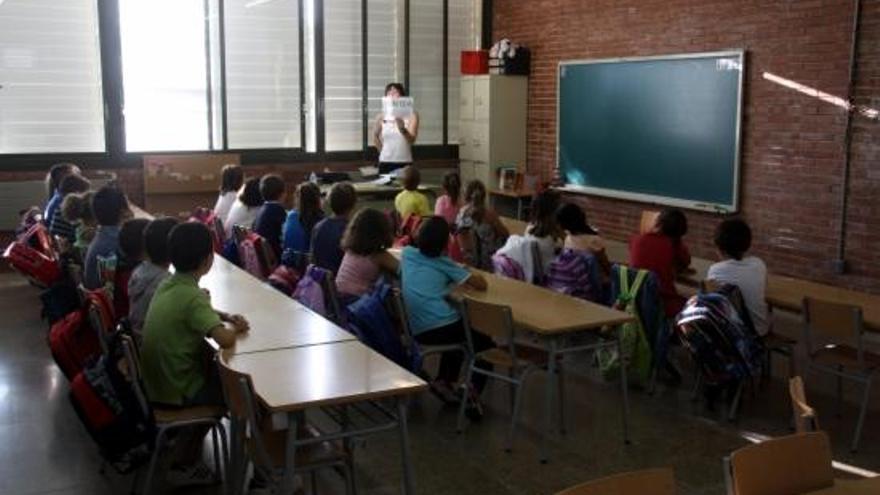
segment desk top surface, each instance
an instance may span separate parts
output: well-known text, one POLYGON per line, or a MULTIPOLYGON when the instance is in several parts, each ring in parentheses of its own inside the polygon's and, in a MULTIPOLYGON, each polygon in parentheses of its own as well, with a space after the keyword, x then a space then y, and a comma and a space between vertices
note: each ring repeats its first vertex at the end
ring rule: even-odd
POLYGON ((264 405, 272 412, 295 411, 309 408, 410 394, 425 390, 428 386, 424 381, 357 341, 349 341, 234 355, 226 359, 230 367, 252 377, 256 393, 264 405))

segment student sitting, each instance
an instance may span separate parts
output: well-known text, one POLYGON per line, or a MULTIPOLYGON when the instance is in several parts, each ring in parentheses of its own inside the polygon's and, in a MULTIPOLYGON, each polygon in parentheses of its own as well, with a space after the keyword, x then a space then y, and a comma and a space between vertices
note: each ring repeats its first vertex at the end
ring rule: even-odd
MULTIPOLYGON (((55 213, 49 225, 49 229, 51 234, 60 238, 69 245, 75 244, 76 238, 76 228, 74 224, 66 220, 63 213, 55 213)), ((64 178, 58 189, 58 193, 62 198, 61 206, 63 207, 63 201, 71 194, 79 194, 87 192, 91 186, 90 182, 86 178, 76 174, 71 174, 64 178)))
POLYGON ((556 221, 556 213, 561 200, 559 193, 552 190, 546 190, 534 196, 531 206, 531 220, 526 229, 525 238, 537 241, 541 260, 542 273, 547 273, 549 266, 555 258, 559 247, 559 240, 564 236, 556 221))
POLYGON ((486 189, 482 182, 475 180, 468 183, 465 190, 465 204, 459 211, 456 221, 457 237, 467 264, 479 269, 492 271, 492 256, 505 242, 509 234, 508 230, 501 222, 496 212, 486 206, 486 189))
POLYGON ((128 283, 128 292, 130 304, 128 314, 132 329, 136 335, 141 335, 148 307, 159 284, 171 275, 168 269, 170 264, 168 249, 168 239, 170 231, 180 222, 173 218, 167 217, 154 220, 149 223, 144 232, 144 242, 145 260, 134 270, 128 283))
POLYGON ((396 258, 386 250, 393 244, 393 235, 390 223, 386 215, 380 211, 370 208, 366 208, 357 212, 349 223, 343 236, 341 245, 345 253, 336 278, 336 285, 340 295, 350 298, 356 298, 368 293, 379 278, 382 271, 397 275, 399 264, 396 258))
POLYGON ((82 194, 71 194, 64 198, 61 208, 60 215, 75 228, 75 239, 73 245, 77 256, 80 261, 84 259, 89 246, 95 235, 96 229, 96 221, 91 208, 91 203, 95 193, 90 191, 82 194))
POLYGON ((103 187, 93 195, 91 208, 98 225, 95 236, 88 248, 84 264, 84 285, 87 289, 94 290, 99 288, 103 285, 98 263, 98 257, 107 258, 116 255, 119 247, 119 239, 120 223, 128 207, 127 199, 121 191, 115 187, 109 185, 103 187))
POLYGON ((303 182, 297 186, 295 193, 295 203, 294 208, 288 214, 283 229, 283 250, 305 253, 309 252, 312 232, 315 226, 325 216, 321 204, 321 194, 318 186, 310 182, 303 182))
POLYGON ((129 314, 129 303, 128 284, 134 270, 142 263, 144 256, 144 232, 150 221, 142 219, 131 219, 124 222, 119 232, 119 246, 114 281, 113 299, 116 315, 122 316, 129 314))
MULTIPOLYGON (((172 229, 168 238, 168 254, 176 272, 159 285, 149 306, 143 329, 143 344, 141 352, 143 383, 150 402, 173 407, 186 407, 224 404, 219 378, 205 369, 205 337, 211 337, 221 348, 230 348, 236 343, 236 335, 248 331, 248 322, 241 316, 224 314, 213 309, 208 294, 199 287, 199 281, 211 268, 214 258, 212 237, 207 227, 199 223, 182 223, 172 229)), ((198 426, 187 438, 178 438, 179 451, 168 477, 175 485, 204 484, 215 479, 210 469, 201 462, 201 445, 206 429, 198 426)))
POLYGON ((260 182, 260 193, 265 203, 260 207, 252 229, 265 239, 275 251, 276 257, 280 258, 281 252, 282 229, 287 216, 287 212, 282 204, 285 193, 285 185, 281 177, 274 175, 265 175, 260 182))
POLYGON ((232 228, 237 225, 251 228, 263 203, 263 199, 260 190, 260 178, 251 178, 246 180, 244 185, 236 200, 231 208, 224 224, 227 238, 232 235, 232 228))
POLYGON ((461 181, 458 172, 449 172, 444 176, 442 185, 443 194, 435 201, 434 214, 443 217, 451 225, 455 224, 461 205, 461 181))
POLYGON ((244 182, 244 173, 241 166, 232 164, 223 166, 221 178, 221 185, 219 195, 213 211, 215 215, 221 222, 225 222, 232 207, 235 202, 238 192, 241 188, 244 182))
POLYGON ((328 199, 333 215, 320 221, 313 229, 311 243, 311 251, 312 263, 322 268, 337 272, 341 263, 344 253, 341 247, 341 241, 350 217, 356 204, 357 197, 354 187, 348 183, 338 183, 333 185, 329 193, 328 199))
POLYGON ((417 190, 420 184, 420 173, 418 169, 411 165, 404 167, 402 174, 402 182, 404 189, 395 197, 395 208, 402 219, 405 219, 411 215, 415 215, 420 217, 430 215, 431 211, 427 197, 417 190))
POLYGON ((630 265, 634 268, 650 270, 658 276, 660 296, 663 302, 666 316, 671 318, 681 311, 686 299, 678 294, 675 285, 675 278, 678 273, 688 268, 691 258, 687 247, 681 239, 687 232, 687 220, 685 216, 680 210, 666 208, 659 214, 651 231, 634 237, 630 240, 630 265))
POLYGON ((767 268, 762 260, 754 256, 745 256, 751 245, 752 236, 750 228, 746 222, 740 219, 728 219, 720 223, 716 229, 714 241, 719 253, 723 260, 714 264, 709 268, 707 278, 714 281, 736 285, 740 290, 752 321, 758 334, 763 336, 768 333, 767 308, 765 293, 767 281, 767 268))
POLYGON ((556 218, 559 226, 565 233, 564 248, 591 253, 597 260, 602 270, 603 282, 610 282, 611 266, 606 253, 605 243, 597 231, 590 226, 587 222, 586 216, 580 207, 572 203, 565 203, 557 212, 556 218))
MULTIPOLYGON (((417 232, 416 245, 404 247, 401 254, 400 268, 402 293, 408 315, 411 331, 418 342, 425 345, 438 345, 464 342, 466 338, 461 316, 447 299, 452 286, 466 284, 476 290, 485 291, 488 284, 483 277, 460 266, 444 254, 448 241, 450 231, 448 223, 440 216, 431 216, 422 221, 417 232)), ((446 401, 455 401, 454 385, 458 380, 462 364, 462 356, 457 352, 443 353, 437 378, 432 389, 446 401)), ((490 337, 474 332, 474 348, 477 353, 495 346, 490 337)), ((475 375, 473 384, 478 393, 485 384, 485 375, 475 375)), ((480 416, 479 402, 475 400, 468 410, 470 416, 480 416)), ((480 363, 485 367, 489 363, 480 363)))
POLYGON ((81 171, 78 166, 71 163, 59 163, 52 166, 47 174, 45 181, 49 198, 43 214, 43 221, 46 226, 50 227, 58 210, 63 200, 63 196, 58 189, 65 178, 70 175, 81 175, 81 171))

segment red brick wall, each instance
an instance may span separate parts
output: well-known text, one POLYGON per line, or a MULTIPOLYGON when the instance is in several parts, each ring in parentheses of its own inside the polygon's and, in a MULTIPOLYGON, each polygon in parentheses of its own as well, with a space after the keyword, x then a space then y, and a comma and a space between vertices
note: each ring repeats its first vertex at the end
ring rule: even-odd
MULTIPOLYGON (((747 48, 747 71, 744 88, 741 211, 755 232, 754 252, 768 261, 771 271, 880 292, 880 121, 854 117, 847 244, 848 274, 834 276, 830 261, 836 257, 846 122, 844 109, 763 79, 766 72, 845 98, 849 79, 848 69, 853 2, 849 0, 614 0, 494 0, 493 37, 507 37, 532 48, 532 74, 529 98, 529 168, 550 180, 555 163, 556 67, 559 60, 699 52, 735 48, 747 48)), ((864 0, 855 95, 857 104, 880 110, 880 0, 864 0)), ((644 204, 577 195, 571 198, 585 206, 592 221, 611 238, 625 239, 636 230, 644 204)), ((687 239, 696 255, 712 257, 711 233, 719 217, 689 211, 691 230, 687 239)))

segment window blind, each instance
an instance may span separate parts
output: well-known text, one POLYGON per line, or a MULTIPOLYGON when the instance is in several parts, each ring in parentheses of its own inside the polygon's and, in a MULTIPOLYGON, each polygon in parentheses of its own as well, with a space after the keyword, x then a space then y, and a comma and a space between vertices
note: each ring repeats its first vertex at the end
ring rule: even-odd
POLYGON ((368 39, 368 55, 367 60, 368 82, 367 89, 369 126, 373 126, 377 117, 382 113, 382 99, 386 85, 392 82, 398 82, 403 83, 403 62, 404 32, 403 5, 401 0, 369 0, 368 5, 367 27, 368 39))
POLYGON ((448 74, 447 78, 448 90, 448 134, 449 144, 457 144, 459 140, 459 104, 461 80, 460 65, 460 53, 464 50, 473 50, 479 48, 480 44, 479 34, 478 7, 475 0, 449 0, 449 8, 448 19, 449 23, 448 40, 448 74))
POLYGON ((103 100, 100 61, 97 4, 95 0, 7 0, 0 3, 0 153, 104 152, 105 148, 103 100))
POLYGON ((363 146, 362 132, 363 118, 362 98, 363 94, 362 59, 362 21, 361 0, 324 0, 324 72, 325 94, 324 103, 325 125, 325 147, 327 151, 361 150, 363 146))
POLYGON ((409 33, 410 45, 410 92, 414 100, 414 105, 419 115, 419 132, 417 144, 443 144, 443 66, 446 62, 443 58, 443 2, 438 0, 410 0, 410 29, 409 33))

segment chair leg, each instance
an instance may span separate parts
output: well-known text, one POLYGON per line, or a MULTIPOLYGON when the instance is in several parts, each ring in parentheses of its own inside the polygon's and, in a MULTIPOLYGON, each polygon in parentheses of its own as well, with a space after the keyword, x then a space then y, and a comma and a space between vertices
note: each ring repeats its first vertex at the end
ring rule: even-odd
POLYGON ((860 411, 851 447, 851 452, 856 452, 858 448, 859 443, 864 421, 869 403, 869 396, 873 379, 869 378, 868 379, 864 386, 863 397, 860 411))
POLYGON ((556 378, 558 389, 558 398, 559 402, 558 406, 559 418, 559 427, 560 435, 565 435, 566 431, 565 414, 565 391, 564 376, 562 367, 560 364, 557 368, 556 378))
POLYGON ((692 402, 697 402, 699 399, 699 394, 703 384, 703 376, 698 366, 696 369, 694 380, 694 387, 692 391, 692 396, 691 398, 692 402))
MULTIPOLYGON (((842 417, 843 391, 843 384, 842 386, 843 379, 842 375, 838 374, 837 377, 837 410, 836 414, 838 418, 842 417)), ((838 372, 842 373, 844 368, 840 365, 838 368, 838 372)))
POLYGON ((743 390, 745 387, 745 381, 741 380, 737 387, 733 400, 731 402, 730 408, 728 414, 728 422, 735 422, 743 390))
POLYGON ((346 486, 346 495, 356 495, 355 470, 353 460, 350 455, 345 462, 344 470, 346 474, 345 478, 346 486))
MULTIPOLYGON (((517 388, 515 384, 511 382, 508 389, 509 393, 509 401, 510 411, 512 415, 515 404, 515 399, 517 391, 517 388)), ((508 376, 512 381, 514 378, 514 371, 512 368, 508 370, 508 376)))
POLYGON ((219 482, 223 482, 222 471, 219 451, 218 428, 220 427, 218 423, 211 427, 212 444, 213 456, 215 472, 215 476, 219 482))
POLYGON ((156 441, 147 472, 143 494, 148 495, 152 495, 152 485, 159 456, 163 447, 164 447, 165 438, 167 431, 164 427, 160 427, 157 434, 156 441))
POLYGON ((523 382, 521 377, 520 381, 515 386, 515 393, 514 404, 512 413, 505 447, 505 451, 509 453, 512 451, 512 445, 516 427, 518 423, 522 399, 522 386, 523 382))
POLYGON ((318 493, 317 490, 317 471, 313 469, 310 473, 310 492, 312 495, 316 495, 318 493))
POLYGON ((458 413, 456 428, 457 433, 463 433, 464 424, 465 410, 467 406, 468 394, 475 364, 474 360, 469 360, 468 365, 467 372, 465 375, 465 379, 461 384, 462 395, 458 413))
POLYGON ((223 493, 227 495, 235 495, 231 487, 230 480, 235 478, 229 475, 230 467, 229 445, 225 428, 221 421, 218 421, 216 428, 218 431, 220 439, 221 457, 222 459, 221 478, 224 484, 223 493))

